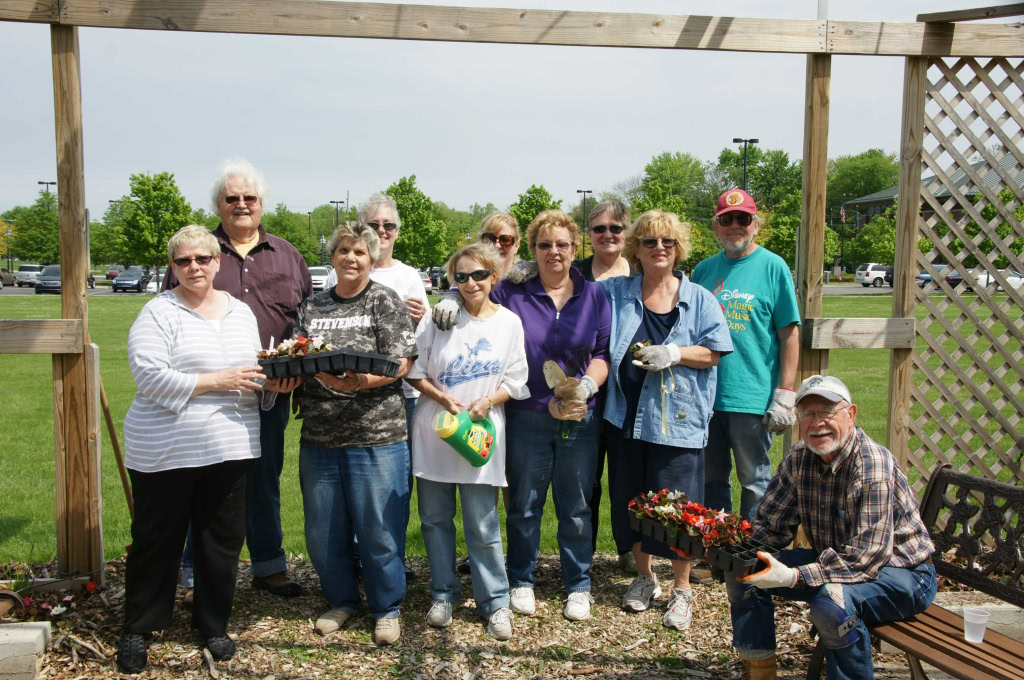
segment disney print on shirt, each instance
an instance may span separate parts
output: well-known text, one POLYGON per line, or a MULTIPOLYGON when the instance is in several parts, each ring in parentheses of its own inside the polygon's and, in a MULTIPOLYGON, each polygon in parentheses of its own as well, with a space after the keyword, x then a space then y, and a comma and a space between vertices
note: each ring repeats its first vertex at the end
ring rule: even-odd
POLYGON ((751 314, 755 312, 755 304, 756 296, 752 293, 741 292, 737 289, 729 290, 724 290, 724 281, 719 279, 711 292, 718 299, 729 326, 729 330, 733 332, 741 332, 746 331, 751 320, 751 314))

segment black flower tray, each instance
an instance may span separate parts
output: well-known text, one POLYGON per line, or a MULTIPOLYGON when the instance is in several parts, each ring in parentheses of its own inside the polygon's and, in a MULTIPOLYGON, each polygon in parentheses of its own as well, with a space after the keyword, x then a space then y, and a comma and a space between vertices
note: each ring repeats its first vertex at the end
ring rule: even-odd
POLYGON ((740 544, 709 548, 706 557, 707 562, 713 567, 719 568, 727 574, 735 576, 745 576, 763 569, 768 568, 766 564, 758 558, 757 553, 759 551, 777 555, 777 550, 759 541, 749 538, 740 544))
POLYGON ((630 514, 630 528, 656 540, 677 548, 698 559, 705 555, 706 550, 700 538, 693 537, 684 531, 678 531, 673 535, 662 523, 650 518, 637 518, 634 514, 630 514))
POLYGON ((297 377, 303 375, 312 375, 319 372, 325 372, 336 374, 346 371, 389 377, 395 377, 400 367, 400 361, 385 355, 343 349, 316 353, 303 357, 272 358, 258 361, 268 379, 276 378, 297 377))

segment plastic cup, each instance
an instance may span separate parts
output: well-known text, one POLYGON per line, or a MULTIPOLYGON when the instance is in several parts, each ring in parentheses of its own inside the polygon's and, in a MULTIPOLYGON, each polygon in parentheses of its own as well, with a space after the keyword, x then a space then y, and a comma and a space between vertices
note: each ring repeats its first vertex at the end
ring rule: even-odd
POLYGON ((983 642, 985 632, 990 613, 982 609, 974 608, 964 608, 963 612, 964 624, 964 634, 966 642, 979 643, 983 642))

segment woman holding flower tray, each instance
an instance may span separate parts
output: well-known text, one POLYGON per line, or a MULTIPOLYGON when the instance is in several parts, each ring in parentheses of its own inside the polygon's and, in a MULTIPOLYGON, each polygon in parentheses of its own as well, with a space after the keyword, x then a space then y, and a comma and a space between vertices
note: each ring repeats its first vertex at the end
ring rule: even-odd
POLYGON ((704 289, 689 282, 678 268, 690 252, 689 229, 672 213, 650 210, 639 217, 626 235, 624 256, 642 275, 634 277, 618 277, 601 282, 612 308, 611 363, 604 417, 608 424, 608 452, 612 526, 617 545, 631 545, 639 574, 627 590, 621 606, 628 611, 645 611, 661 591, 651 568, 652 554, 672 560, 674 582, 663 625, 685 631, 692 620, 693 598, 689 583, 690 562, 672 553, 668 546, 630 529, 628 502, 642 492, 663 488, 684 492, 695 503, 703 498, 704 448, 714 400, 719 356, 733 351, 728 329, 720 304, 704 289))

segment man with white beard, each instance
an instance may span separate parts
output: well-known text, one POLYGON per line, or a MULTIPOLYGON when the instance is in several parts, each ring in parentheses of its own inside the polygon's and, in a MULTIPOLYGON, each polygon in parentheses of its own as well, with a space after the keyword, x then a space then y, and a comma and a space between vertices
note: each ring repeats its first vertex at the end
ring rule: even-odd
POLYGON ((754 519, 752 538, 780 550, 776 557, 766 552, 757 553, 767 568, 743 578, 726 578, 734 634, 733 645, 745 664, 744 676, 755 680, 776 678, 775 629, 772 596, 810 602, 810 615, 824 644, 829 678, 873 678, 871 643, 867 626, 907 618, 928 608, 936 593, 936 579, 930 556, 934 549, 906 477, 893 455, 856 426, 857 409, 845 384, 836 377, 815 375, 801 383, 795 401, 801 439, 786 453, 768 487, 754 519), (802 523, 807 531, 812 549, 785 549, 802 523))

